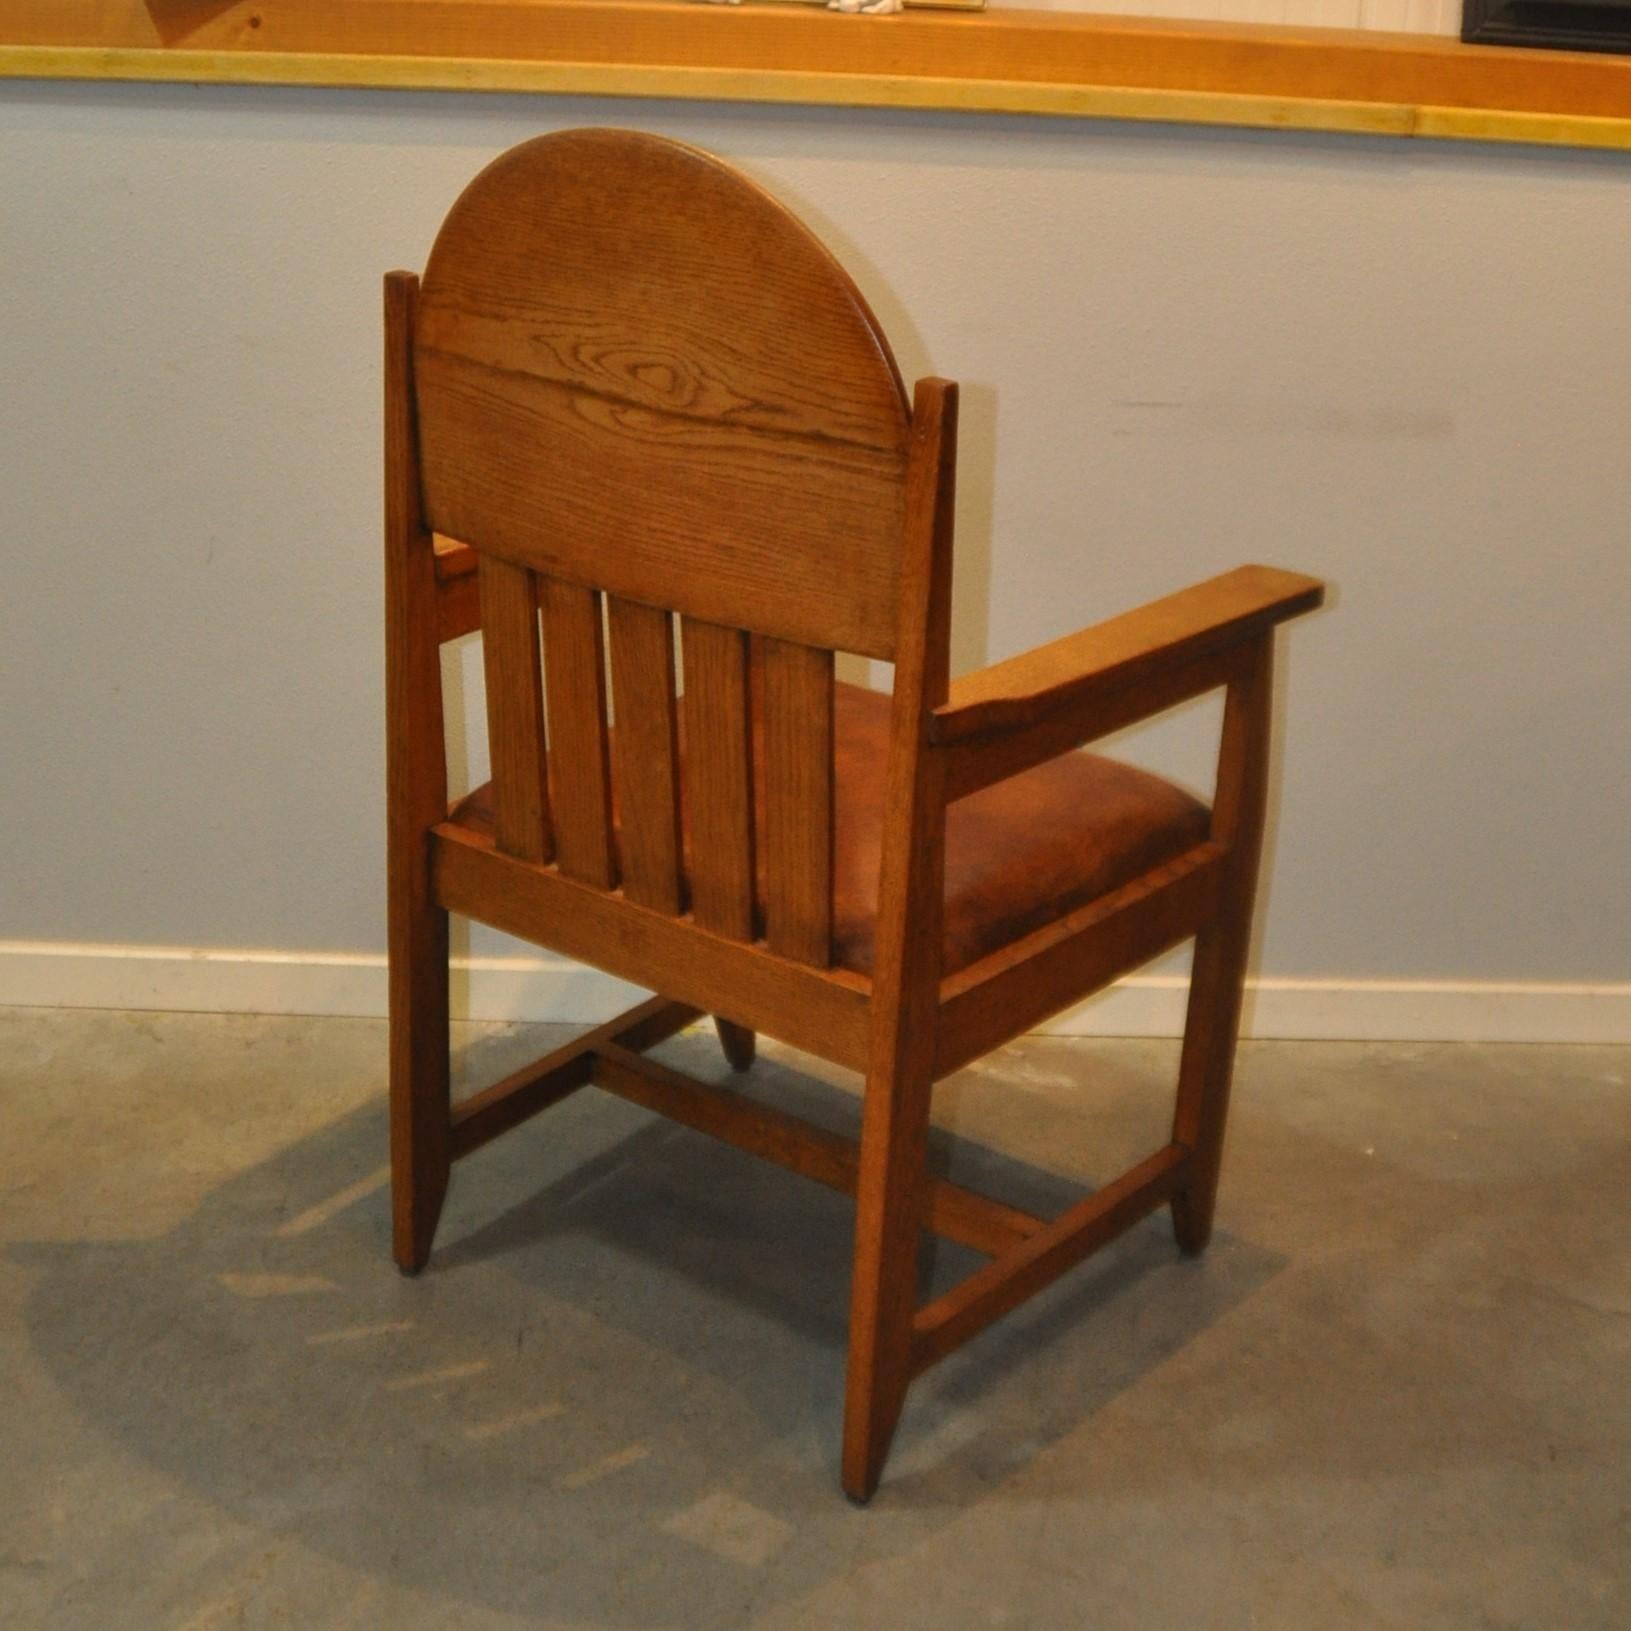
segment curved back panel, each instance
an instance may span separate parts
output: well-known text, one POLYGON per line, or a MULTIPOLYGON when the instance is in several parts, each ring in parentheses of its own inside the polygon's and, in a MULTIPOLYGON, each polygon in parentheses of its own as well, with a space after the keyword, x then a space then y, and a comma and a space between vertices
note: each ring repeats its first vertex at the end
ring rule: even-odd
POLYGON ((702 152, 633 132, 582 130, 539 138, 504 154, 470 185, 446 219, 423 277, 415 340, 415 373, 425 518, 434 530, 533 571, 699 619, 814 646, 892 659, 896 639, 909 413, 895 364, 870 310, 842 268, 801 224, 753 184, 702 152))

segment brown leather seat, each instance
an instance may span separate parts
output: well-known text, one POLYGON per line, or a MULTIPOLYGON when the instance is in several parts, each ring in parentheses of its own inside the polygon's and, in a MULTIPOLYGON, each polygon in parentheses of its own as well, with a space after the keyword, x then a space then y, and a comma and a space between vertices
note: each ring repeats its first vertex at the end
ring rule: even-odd
MULTIPOLYGON (((944 972, 952 972, 1087 902, 1101 896, 1207 838, 1209 814, 1204 804, 1157 776, 1097 755, 1070 753, 955 802, 947 810, 944 972)), ((885 694, 841 683, 835 687, 834 963, 861 974, 872 969, 891 698, 885 694)), ((492 791, 488 782, 459 803, 453 819, 476 830, 492 831, 492 791)))

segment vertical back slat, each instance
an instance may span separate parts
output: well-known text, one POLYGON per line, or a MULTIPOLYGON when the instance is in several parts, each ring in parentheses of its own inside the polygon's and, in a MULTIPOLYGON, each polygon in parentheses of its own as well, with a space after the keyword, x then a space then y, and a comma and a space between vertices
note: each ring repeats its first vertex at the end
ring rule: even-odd
POLYGON ((630 899, 675 916, 683 910, 675 665, 672 620, 668 612, 613 596, 607 598, 613 694, 616 716, 614 759, 619 801, 623 888, 630 899))
POLYGON ((553 777, 553 806, 557 865, 567 875, 601 888, 612 888, 616 881, 611 813, 604 656, 599 594, 592 590, 543 576, 541 600, 544 624, 544 665, 553 777))
POLYGON ((742 940, 754 939, 754 833, 748 636, 744 632, 686 617, 681 624, 685 681, 686 795, 690 815, 692 907, 697 922, 715 932, 742 940))
POLYGON ((833 841, 833 653, 768 637, 761 642, 763 669, 763 826, 766 935, 771 951, 825 968, 831 956, 833 841))
POLYGON ((537 608, 531 572, 483 554, 478 562, 491 768, 494 786, 496 843, 503 852, 528 860, 548 861, 552 846, 542 703, 537 608))

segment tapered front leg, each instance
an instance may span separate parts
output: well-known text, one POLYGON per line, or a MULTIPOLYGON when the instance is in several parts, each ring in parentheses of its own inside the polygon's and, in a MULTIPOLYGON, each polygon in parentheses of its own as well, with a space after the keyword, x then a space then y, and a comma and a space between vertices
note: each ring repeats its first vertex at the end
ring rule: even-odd
POLYGON ((1248 897, 1209 925, 1196 940, 1173 1138, 1191 1149, 1191 1177, 1171 1202, 1175 1236, 1185 1253, 1197 1254, 1205 1249, 1212 1232, 1242 998, 1244 970, 1251 920, 1251 903, 1248 897))
POLYGON ((1213 817, 1213 836, 1228 846, 1228 870, 1218 914, 1197 936, 1172 1137, 1191 1151, 1190 1178, 1171 1203, 1175 1234, 1181 1249, 1193 1254, 1204 1250, 1212 1231, 1249 948, 1267 797, 1271 715, 1271 632, 1249 647, 1228 689, 1213 817))
POLYGON ((860 1153, 842 1472, 843 1489, 856 1501, 868 1501, 877 1488, 904 1401, 910 1374, 911 1345, 926 1194, 926 1156, 930 1093, 929 1060, 925 1058, 902 1061, 898 1069, 874 1071, 866 1083, 860 1153))

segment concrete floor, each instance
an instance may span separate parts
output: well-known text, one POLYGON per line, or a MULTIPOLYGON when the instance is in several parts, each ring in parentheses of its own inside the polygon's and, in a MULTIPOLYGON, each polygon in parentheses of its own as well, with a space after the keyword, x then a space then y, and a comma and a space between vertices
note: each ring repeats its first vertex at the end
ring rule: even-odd
MULTIPOLYGON (((402 1280, 388 1261, 381 1025, 370 1022, 9 1011, 0 1023, 0 1625, 8 1628, 700 1628, 1345 1628, 1631 1627, 1631 1049, 1258 1044, 1244 1050, 1217 1240, 1201 1262, 1181 1261, 1158 1217, 918 1383, 880 1497, 859 1511, 836 1488, 849 1229, 847 1201, 588 1091, 460 1166, 431 1271, 402 1280)), ((957 1177, 1052 1210, 1162 1140, 1173 1046, 1032 1039, 943 1087, 937 1117, 973 1143, 951 1162, 957 1177)), ((755 1089, 840 1127, 854 1121, 853 1083, 796 1079, 778 1049, 750 1077, 755 1089)), ((467 1028, 469 1079, 485 1081, 559 1037, 547 1028, 467 1028)), ((690 1035, 664 1050, 700 1073, 724 1075, 710 1036, 690 1035)), ((934 1267, 943 1282, 979 1260, 945 1248, 934 1267)))

